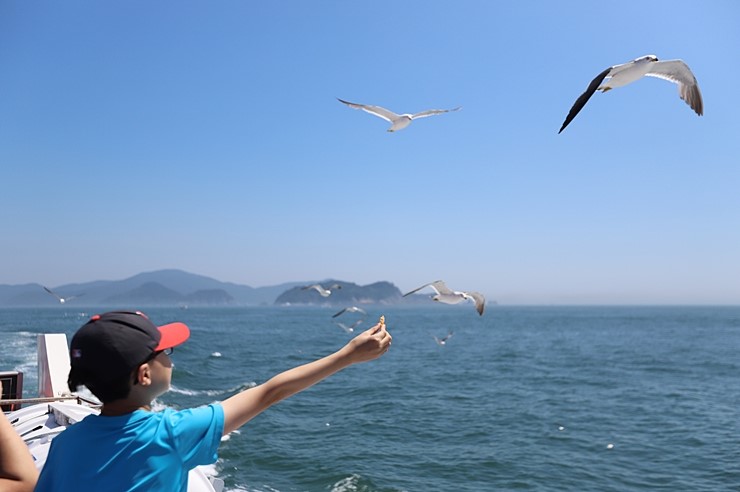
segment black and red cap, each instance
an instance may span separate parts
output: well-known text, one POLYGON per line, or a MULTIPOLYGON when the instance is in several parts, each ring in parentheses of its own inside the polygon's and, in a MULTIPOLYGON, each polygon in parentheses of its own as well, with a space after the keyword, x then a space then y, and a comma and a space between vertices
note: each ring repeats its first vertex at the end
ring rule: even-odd
POLYGON ((153 353, 180 345, 189 338, 190 330, 184 323, 177 322, 159 326, 154 325, 142 312, 115 311, 94 316, 74 334, 70 346, 70 361, 72 369, 80 369, 89 374, 94 374, 103 381, 112 379, 126 375, 150 358, 153 353))

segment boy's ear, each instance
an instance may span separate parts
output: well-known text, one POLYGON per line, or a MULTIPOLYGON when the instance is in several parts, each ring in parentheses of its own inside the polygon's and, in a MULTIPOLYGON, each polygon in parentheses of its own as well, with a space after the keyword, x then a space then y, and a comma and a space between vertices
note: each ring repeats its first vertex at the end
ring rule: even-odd
POLYGON ((148 363, 143 363, 145 364, 140 365, 137 371, 136 375, 138 384, 143 386, 147 386, 151 384, 151 369, 148 363))

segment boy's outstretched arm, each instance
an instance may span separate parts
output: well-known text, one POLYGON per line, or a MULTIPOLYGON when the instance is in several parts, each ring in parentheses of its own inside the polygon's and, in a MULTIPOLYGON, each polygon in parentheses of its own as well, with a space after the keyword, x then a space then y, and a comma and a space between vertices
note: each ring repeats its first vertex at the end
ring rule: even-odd
POLYGON ((357 336, 341 349, 325 357, 280 373, 261 385, 246 390, 223 401, 222 406, 225 414, 224 435, 240 427, 272 405, 292 395, 305 389, 352 364, 373 360, 385 353, 390 346, 392 338, 385 328, 385 324, 381 322, 357 336))

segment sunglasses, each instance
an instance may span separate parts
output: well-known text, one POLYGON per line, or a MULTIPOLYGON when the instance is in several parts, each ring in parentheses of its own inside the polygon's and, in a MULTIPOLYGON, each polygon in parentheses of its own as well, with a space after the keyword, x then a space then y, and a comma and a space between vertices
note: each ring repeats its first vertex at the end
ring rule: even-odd
POLYGON ((162 353, 164 353, 169 356, 170 355, 174 352, 174 347, 171 347, 166 349, 152 352, 144 361, 140 364, 139 365, 150 362, 162 353))

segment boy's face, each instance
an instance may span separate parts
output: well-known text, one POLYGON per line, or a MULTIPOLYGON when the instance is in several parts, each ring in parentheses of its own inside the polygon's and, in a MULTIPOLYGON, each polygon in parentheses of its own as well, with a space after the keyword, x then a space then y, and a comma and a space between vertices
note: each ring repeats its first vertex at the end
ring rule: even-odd
POLYGON ((160 395, 168 391, 170 388, 172 374, 173 364, 169 356, 164 352, 160 352, 155 358, 148 363, 151 371, 151 390, 158 395, 160 395))

